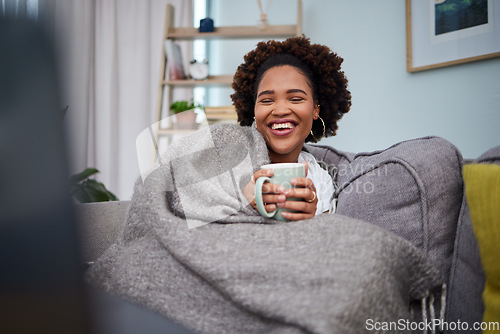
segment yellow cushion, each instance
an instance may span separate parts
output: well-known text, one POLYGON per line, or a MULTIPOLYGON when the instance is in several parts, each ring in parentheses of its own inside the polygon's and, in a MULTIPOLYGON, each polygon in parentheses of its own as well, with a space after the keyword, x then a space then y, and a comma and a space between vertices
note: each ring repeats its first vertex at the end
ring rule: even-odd
MULTIPOLYGON (((485 306, 485 310, 483 321, 487 322, 500 320, 500 166, 493 164, 472 164, 464 166, 464 178, 467 200, 469 208, 474 232, 477 238, 479 245, 482 263, 486 277, 486 283, 483 298, 485 306)), ((484 331, 484 333, 493 333, 493 331, 484 331)))

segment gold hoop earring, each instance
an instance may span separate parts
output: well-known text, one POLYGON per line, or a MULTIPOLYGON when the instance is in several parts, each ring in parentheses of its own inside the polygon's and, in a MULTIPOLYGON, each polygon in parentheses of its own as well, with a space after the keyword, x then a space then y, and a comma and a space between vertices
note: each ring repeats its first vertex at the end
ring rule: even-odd
POLYGON ((323 132, 322 136, 318 139, 314 136, 312 129, 311 129, 310 133, 315 140, 318 141, 322 139, 324 137, 326 130, 325 124, 322 118, 318 115, 318 117, 321 121, 323 126, 323 132))

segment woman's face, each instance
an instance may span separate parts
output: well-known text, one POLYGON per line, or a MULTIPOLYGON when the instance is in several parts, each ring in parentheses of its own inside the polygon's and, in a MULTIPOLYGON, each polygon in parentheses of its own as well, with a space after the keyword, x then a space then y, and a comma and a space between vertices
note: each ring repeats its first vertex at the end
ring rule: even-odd
POLYGON ((284 162, 296 162, 305 140, 311 131, 313 120, 317 119, 319 114, 319 108, 313 99, 312 89, 306 78, 296 67, 285 65, 271 68, 265 72, 258 86, 255 107, 255 119, 258 130, 263 135, 268 147, 270 158, 273 163, 284 162))

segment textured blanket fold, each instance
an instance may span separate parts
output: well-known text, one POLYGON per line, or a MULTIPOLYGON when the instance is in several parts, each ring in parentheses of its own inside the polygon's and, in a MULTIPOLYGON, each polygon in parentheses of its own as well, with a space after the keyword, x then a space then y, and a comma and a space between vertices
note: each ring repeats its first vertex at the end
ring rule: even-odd
POLYGON ((433 289, 440 286, 440 274, 409 242, 375 226, 339 215, 321 215, 307 221, 279 222, 262 218, 249 206, 241 191, 259 165, 269 162, 265 142, 254 128, 229 125, 221 125, 202 130, 170 148, 163 157, 161 165, 142 181, 138 181, 120 239, 87 271, 87 280, 114 293, 152 309, 201 333, 360 333, 374 322, 395 322, 401 319, 410 319, 410 303, 425 297, 433 289))

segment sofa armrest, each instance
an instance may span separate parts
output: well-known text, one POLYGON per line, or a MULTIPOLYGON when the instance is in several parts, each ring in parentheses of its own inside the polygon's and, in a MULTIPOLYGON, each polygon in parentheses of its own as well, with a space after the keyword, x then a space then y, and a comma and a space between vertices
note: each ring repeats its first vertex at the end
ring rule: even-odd
POLYGON ((85 263, 92 262, 102 255, 107 248, 115 241, 122 228, 129 205, 131 201, 116 201, 110 202, 88 203, 75 205, 75 211, 76 217, 80 231, 82 246, 82 258, 85 263))

